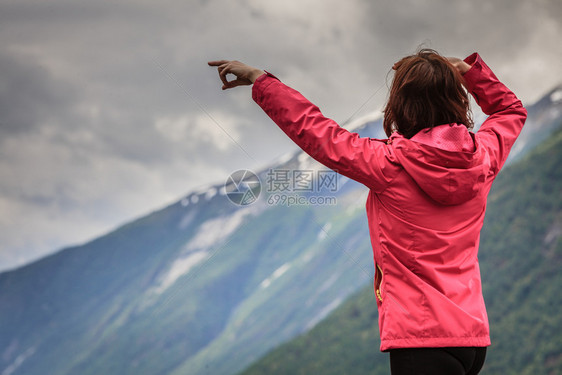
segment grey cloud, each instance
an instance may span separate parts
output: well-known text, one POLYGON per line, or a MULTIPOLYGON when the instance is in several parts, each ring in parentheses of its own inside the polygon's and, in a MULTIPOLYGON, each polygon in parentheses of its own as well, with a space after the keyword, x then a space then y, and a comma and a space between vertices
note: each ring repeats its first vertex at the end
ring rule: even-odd
POLYGON ((24 1, 0 4, 0 145, 0 223, 3 240, 0 251, 0 269, 17 263, 13 255, 17 252, 29 254, 27 260, 69 243, 84 240, 134 216, 163 205, 202 184, 218 182, 236 168, 256 169, 294 147, 251 100, 249 87, 222 93, 216 72, 205 63, 216 58, 234 58, 270 70, 318 104, 325 114, 341 122, 361 108, 359 115, 382 108, 386 95, 386 76, 395 60, 414 51, 421 42, 446 54, 462 55, 478 49, 494 69, 513 83, 521 97, 546 91, 553 82, 551 71, 560 59, 561 48, 549 34, 561 35, 560 1, 514 1, 484 2, 417 1, 325 0, 266 2, 255 0, 164 1, 155 3, 128 0, 119 2, 101 1, 78 3, 70 0, 24 1), (543 65, 524 79, 519 70, 530 63, 543 65), (533 51, 532 61, 521 49, 533 51), (72 227, 73 237, 64 228, 72 227), (235 144, 220 127, 236 140, 235 144))
POLYGON ((61 110, 65 110, 73 100, 73 90, 66 85, 60 84, 53 80, 48 70, 41 66, 40 62, 28 60, 20 56, 9 54, 4 49, 0 53, 0 134, 4 136, 10 133, 26 132, 52 120, 61 110))

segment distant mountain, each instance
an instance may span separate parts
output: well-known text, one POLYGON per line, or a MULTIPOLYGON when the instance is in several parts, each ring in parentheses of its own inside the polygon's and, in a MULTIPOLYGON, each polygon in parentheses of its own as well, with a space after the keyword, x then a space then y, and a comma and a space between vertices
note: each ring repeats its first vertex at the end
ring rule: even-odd
MULTIPOLYGON (((562 293, 562 197, 562 130, 559 130, 529 155, 500 173, 491 191, 487 215, 481 236, 480 259, 484 293, 490 320, 492 340, 482 374, 559 374, 562 370, 562 336, 560 332, 562 325, 562 293)), ((311 331, 272 351, 240 375, 276 374, 375 375, 389 373, 389 356, 379 352, 378 314, 371 285, 350 298, 311 331)))
POLYGON ((560 125, 560 119, 562 115, 562 84, 555 87, 551 90, 532 106, 528 106, 528 118, 525 126, 510 154, 509 158, 509 162, 517 161, 527 153, 548 138, 560 125))
MULTIPOLYGON (((325 169, 303 152, 295 152, 257 173, 260 182, 246 178, 252 174, 235 175, 229 181, 192 192, 176 203, 130 223, 85 245, 68 248, 21 268, 0 274, 0 375, 36 374, 235 374, 276 346, 312 329, 350 296, 372 280, 372 257, 364 208, 367 191, 365 187, 325 169)), ((528 145, 560 124, 562 103, 553 90, 540 108, 530 107, 528 145), (545 113, 559 113, 555 119, 545 118, 545 113)), ((384 138, 380 119, 371 118, 365 121, 356 121, 353 129, 363 136, 384 138)))

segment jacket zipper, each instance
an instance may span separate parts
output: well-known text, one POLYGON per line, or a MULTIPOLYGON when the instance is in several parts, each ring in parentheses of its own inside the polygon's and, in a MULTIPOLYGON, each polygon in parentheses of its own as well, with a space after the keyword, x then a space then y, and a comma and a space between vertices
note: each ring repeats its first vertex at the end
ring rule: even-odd
POLYGON ((378 264, 376 264, 375 277, 375 290, 376 298, 381 302, 383 301, 382 297, 381 288, 383 277, 384 276, 383 272, 381 268, 378 264))

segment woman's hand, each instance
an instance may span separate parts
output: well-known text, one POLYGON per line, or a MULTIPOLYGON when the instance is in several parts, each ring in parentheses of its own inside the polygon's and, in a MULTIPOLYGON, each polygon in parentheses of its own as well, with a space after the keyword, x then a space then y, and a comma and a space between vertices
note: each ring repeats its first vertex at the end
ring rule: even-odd
POLYGON ((462 75, 466 73, 471 67, 471 65, 470 65, 464 61, 458 58, 452 57, 448 57, 447 59, 461 74, 462 75))
POLYGON ((249 66, 241 62, 233 60, 218 60, 208 62, 208 66, 214 66, 218 67, 219 76, 223 84, 222 89, 224 90, 244 85, 252 85, 258 77, 265 73, 263 70, 249 66), (236 76, 236 79, 228 81, 227 74, 232 74, 236 76))

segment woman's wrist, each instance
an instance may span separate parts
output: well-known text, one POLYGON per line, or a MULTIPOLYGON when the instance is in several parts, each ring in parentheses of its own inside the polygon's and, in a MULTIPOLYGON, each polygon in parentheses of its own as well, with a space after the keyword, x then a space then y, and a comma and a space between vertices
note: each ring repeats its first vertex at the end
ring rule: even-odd
POLYGON ((248 79, 253 83, 262 75, 266 73, 263 70, 259 69, 254 69, 250 74, 248 79))

